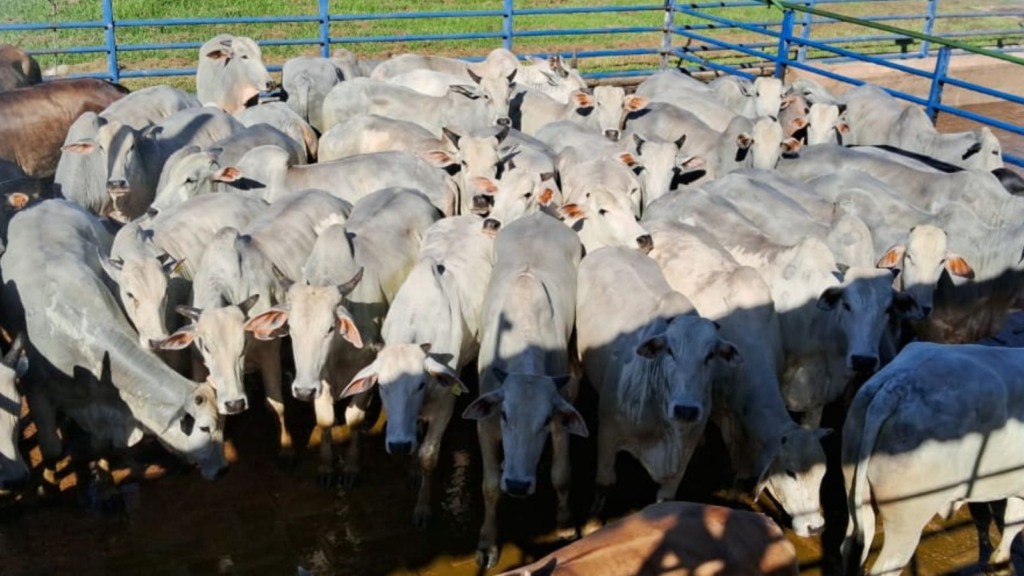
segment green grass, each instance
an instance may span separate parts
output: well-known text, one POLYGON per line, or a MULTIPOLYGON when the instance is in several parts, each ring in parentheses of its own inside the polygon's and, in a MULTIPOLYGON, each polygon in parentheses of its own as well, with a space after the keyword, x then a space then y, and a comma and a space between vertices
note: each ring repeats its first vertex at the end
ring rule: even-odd
MULTIPOLYGON (((317 0, 114 0, 115 20, 216 17, 316 15, 317 0)), ((118 45, 155 43, 202 42, 221 31, 250 36, 259 40, 298 38, 315 40, 319 35, 319 24, 307 23, 195 26, 117 27, 118 45)), ((331 37, 338 38, 501 31, 502 18, 492 17, 429 18, 331 23, 331 37)), ((662 37, 660 32, 515 38, 514 50, 523 53, 621 48, 660 48, 662 37)), ((69 22, 101 20, 99 0, 0 0, 0 22, 69 22)), ((551 16, 516 16, 516 31, 621 27, 661 27, 664 13, 658 10, 551 16)), ((406 51, 458 56, 481 55, 500 44, 499 38, 490 39, 344 44, 365 58, 383 58, 406 51)), ((386 0, 332 0, 332 14, 418 11, 501 10, 502 0, 421 0, 415 3, 386 0)), ((103 29, 74 29, 0 34, 0 42, 12 43, 28 49, 43 50, 74 46, 104 46, 103 29)), ((1020 17, 987 17, 966 19, 938 19, 935 32, 1000 29, 1015 29, 1021 31, 1012 35, 973 37, 964 41, 980 46, 1011 45, 1024 43, 1024 29, 1019 28, 1020 17)), ((189 50, 123 51, 118 54, 122 69, 193 68, 197 51, 189 50)), ((825 5, 821 7, 858 17, 885 14, 924 14, 925 0, 825 5)), ((62 64, 74 72, 106 71, 106 54, 37 55, 43 69, 62 64)), ((658 65, 658 55, 580 60, 583 71, 646 69, 658 65)), ((637 6, 659 4, 659 0, 516 0, 516 8, 584 6, 591 5, 637 6)), ((777 21, 780 12, 763 7, 711 9, 706 12, 746 22, 777 21)), ((319 46, 265 46, 265 61, 272 66, 301 54, 318 54, 319 46)), ((812 39, 873 34, 847 24, 822 24, 813 26, 812 39)), ((708 59, 735 64, 750 62, 750 57, 693 42, 690 47, 708 59)), ((773 42, 769 37, 733 30, 711 30, 698 33, 734 42, 773 42)), ((869 54, 899 51, 891 40, 850 45, 853 49, 869 54)), ((1020 8, 1019 0, 981 0, 970 7, 972 11, 1020 8)), ((966 11, 963 1, 946 0, 940 4, 940 14, 966 11)), ((923 19, 891 22, 895 25, 921 31, 923 19)), ((704 22, 681 14, 675 17, 678 25, 704 22)), ((168 79, 124 81, 132 88, 168 79)), ((190 78, 179 78, 172 82, 189 88, 190 78)), ((687 39, 674 37, 674 46, 684 45, 687 39)), ((914 43, 907 50, 919 49, 914 43)))

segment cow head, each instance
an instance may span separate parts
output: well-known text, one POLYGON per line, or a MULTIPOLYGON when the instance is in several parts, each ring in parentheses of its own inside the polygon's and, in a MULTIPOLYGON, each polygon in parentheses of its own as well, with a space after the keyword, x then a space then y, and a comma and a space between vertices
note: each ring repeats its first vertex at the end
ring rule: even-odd
POLYGON ((197 94, 203 104, 216 104, 229 114, 233 114, 241 110, 258 98, 259 93, 272 90, 275 85, 262 60, 262 53, 255 41, 248 37, 221 35, 205 44, 201 49, 199 68, 197 72, 197 94))
POLYGON ((554 212, 556 206, 561 205, 562 195, 554 181, 554 173, 539 174, 522 172, 514 172, 498 182, 485 178, 475 178, 471 184, 477 193, 473 195, 472 212, 481 216, 490 218, 506 225, 519 218, 539 210, 554 212))
POLYGON ((892 275, 889 271, 854 267, 846 271, 842 285, 831 287, 823 291, 817 302, 818 309, 834 314, 838 326, 846 339, 846 367, 850 374, 869 375, 879 368, 879 345, 885 330, 893 319, 921 319, 925 316, 912 295, 895 291, 892 287, 892 275))
POLYGON ((633 133, 633 151, 643 167, 639 174, 643 187, 643 206, 645 207, 658 198, 668 193, 676 183, 689 181, 687 174, 704 167, 704 159, 694 156, 680 156, 680 150, 685 141, 685 135, 675 142, 666 142, 658 140, 649 140, 638 134, 633 133))
POLYGON ((218 182, 229 183, 242 179, 242 172, 236 167, 221 167, 214 156, 195 147, 192 153, 185 155, 173 164, 164 181, 164 186, 158 192, 153 204, 154 208, 163 209, 183 202, 199 195, 215 192, 215 187, 218 182))
POLYGON ((24 336, 20 335, 15 338, 9 351, 4 355, 0 371, 0 496, 7 496, 24 485, 29 478, 29 469, 22 456, 18 446, 21 431, 20 427, 22 402, 17 386, 17 380, 25 375, 28 369, 28 362, 24 348, 24 336))
POLYGON ((242 380, 246 347, 246 335, 245 326, 249 312, 259 299, 259 295, 255 294, 239 304, 218 308, 201 309, 185 306, 178 306, 175 311, 193 321, 162 341, 155 342, 154 346, 164 350, 181 350, 194 343, 209 371, 208 381, 215 391, 218 413, 227 415, 241 413, 249 407, 242 380))
MULTIPOLYGON (((154 250, 150 253, 130 255, 123 258, 101 259, 104 268, 108 275, 117 282, 121 301, 128 317, 139 333, 140 345, 149 349, 151 342, 162 340, 167 337, 166 314, 166 300, 169 278, 181 275, 184 262, 158 250, 153 246, 154 250)), ((139 229, 138 233, 144 236, 144 240, 148 245, 151 231, 139 229)), ((130 230, 129 225, 121 230, 130 230)))
POLYGON ((377 385, 388 418, 386 433, 386 448, 389 454, 413 454, 417 447, 417 427, 426 399, 451 398, 453 404, 455 395, 470 392, 453 370, 429 354, 431 344, 386 344, 379 352, 374 362, 359 372, 342 392, 341 398, 367 392, 377 385))
POLYGON ((560 389, 570 381, 570 376, 551 377, 542 375, 508 372, 493 366, 480 378, 491 378, 496 385, 492 391, 482 395, 469 405, 463 413, 464 418, 478 420, 500 417, 501 437, 504 455, 501 483, 501 490, 512 496, 523 497, 534 493, 536 486, 536 470, 550 430, 560 427, 569 433, 587 437, 588 431, 582 416, 560 393, 560 389))
POLYGON ((478 75, 471 68, 467 72, 471 79, 478 84, 486 104, 497 125, 511 127, 511 120, 509 116, 509 102, 518 70, 514 69, 505 75, 492 76, 484 76, 478 75))
POLYGON ((160 437, 175 450, 183 454, 188 462, 198 465, 205 480, 215 480, 229 467, 224 453, 223 434, 223 419, 219 416, 216 406, 216 393, 208 383, 202 383, 195 388, 183 407, 183 414, 177 426, 173 425, 160 437))
POLYGON ((753 85, 756 115, 759 117, 766 117, 777 118, 782 107, 782 98, 783 86, 781 80, 773 77, 759 77, 754 80, 753 85))
POLYGON ((588 253, 604 246, 622 246, 635 248, 646 254, 653 248, 653 242, 650 235, 639 223, 627 201, 620 196, 601 188, 595 188, 590 192, 586 192, 582 201, 578 203, 566 204, 559 209, 559 213, 565 223, 577 232, 588 253))
POLYGON ((325 391, 321 374, 328 361, 331 349, 341 338, 356 348, 363 348, 363 341, 354 319, 344 304, 345 298, 361 282, 363 271, 361 267, 354 277, 340 285, 316 286, 303 283, 294 283, 288 289, 288 304, 275 306, 249 320, 245 325, 245 330, 260 339, 271 339, 283 335, 286 324, 291 334, 296 368, 296 376, 292 386, 293 397, 303 401, 311 401, 325 391))
POLYGON ((756 495, 766 488, 771 495, 791 517, 793 530, 800 537, 810 537, 821 533, 825 526, 819 494, 826 467, 825 456, 820 440, 831 431, 824 429, 808 430, 793 424, 777 438, 767 442, 762 452, 756 495))
POLYGON ((932 225, 920 225, 911 228, 906 243, 892 246, 877 262, 877 267, 900 271, 896 281, 897 288, 910 294, 920 307, 922 315, 927 317, 933 308, 934 292, 943 270, 947 271, 952 275, 970 279, 974 278, 974 271, 964 258, 947 250, 947 235, 944 230, 932 225))
POLYGON ((826 143, 842 143, 843 135, 849 133, 849 127, 840 117, 840 111, 838 105, 816 103, 811 105, 807 118, 808 123, 807 130, 807 144, 812 145, 826 143))

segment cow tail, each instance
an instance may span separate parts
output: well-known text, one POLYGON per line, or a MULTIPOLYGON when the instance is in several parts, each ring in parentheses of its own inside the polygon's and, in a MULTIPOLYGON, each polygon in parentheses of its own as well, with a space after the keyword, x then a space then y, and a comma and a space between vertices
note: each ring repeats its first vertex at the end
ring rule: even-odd
POLYGON ((891 389, 893 384, 899 385, 898 381, 890 381, 888 386, 883 385, 876 393, 865 412, 864 423, 859 435, 860 443, 856 451, 857 455, 853 479, 848 497, 851 520, 853 523, 851 536, 853 543, 862 544, 859 567, 863 567, 867 560, 874 534, 874 530, 865 531, 865 527, 869 519, 873 520, 874 512, 870 499, 870 488, 867 477, 869 460, 877 442, 881 429, 885 422, 897 409, 899 402, 899 395, 891 389))

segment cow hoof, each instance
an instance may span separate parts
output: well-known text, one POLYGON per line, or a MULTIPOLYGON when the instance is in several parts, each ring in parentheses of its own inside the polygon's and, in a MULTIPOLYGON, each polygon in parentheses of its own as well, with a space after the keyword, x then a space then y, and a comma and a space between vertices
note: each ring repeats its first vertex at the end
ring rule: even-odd
POLYGON ((424 531, 429 528, 429 527, 432 522, 432 513, 428 510, 417 510, 414 514, 414 525, 417 531, 424 531))
POLYGON ((358 473, 354 471, 343 471, 340 477, 339 482, 339 486, 347 490, 352 489, 356 484, 358 476, 358 473))
POLYGON ((497 546, 491 546, 487 548, 478 550, 476 555, 476 559, 478 566, 485 569, 489 569, 496 566, 500 557, 500 552, 497 546))
POLYGON ((330 489, 336 486, 337 480, 336 474, 333 472, 319 472, 317 476, 317 482, 320 488, 325 489, 330 489))

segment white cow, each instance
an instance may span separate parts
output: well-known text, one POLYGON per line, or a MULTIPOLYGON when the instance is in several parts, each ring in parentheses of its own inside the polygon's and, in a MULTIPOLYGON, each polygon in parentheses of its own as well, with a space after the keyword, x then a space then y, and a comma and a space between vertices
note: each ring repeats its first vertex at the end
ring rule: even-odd
POLYGON ((0 364, 0 419, 0 496, 6 496, 23 485, 29 476, 29 469, 18 447, 21 434, 21 419, 22 397, 16 382, 28 371, 28 361, 24 353, 25 338, 20 334, 14 341, 0 364))
POLYGON ((484 297, 480 357, 480 396, 463 412, 463 417, 477 420, 484 473, 483 485, 485 515, 477 551, 478 565, 491 568, 498 562, 497 529, 497 505, 501 491, 520 498, 535 493, 536 469, 549 432, 553 448, 552 482, 558 498, 557 521, 562 527, 570 523, 569 492, 570 483, 569 434, 588 435, 582 416, 571 406, 578 387, 570 375, 568 345, 575 317, 576 273, 583 249, 573 232, 545 214, 532 214, 502 229, 495 242, 495 266, 484 297), (499 453, 499 444, 503 446, 504 464, 499 453))
POLYGON ((389 454, 417 454, 422 477, 414 513, 415 525, 422 529, 428 525, 431 515, 431 477, 437 465, 442 437, 453 413, 457 396, 470 391, 457 376, 479 351, 480 317, 485 287, 492 268, 493 237, 482 229, 480 218, 473 216, 458 216, 441 220, 427 229, 417 262, 395 297, 384 321, 381 333, 384 344, 374 361, 359 372, 341 394, 342 398, 365 392, 377 385, 387 414, 386 448, 389 454), (429 426, 417 452, 417 424, 423 420, 429 426))
POLYGON ((898 574, 913 556, 924 527, 937 513, 948 518, 965 502, 983 502, 1008 498, 1002 539, 991 560, 995 564, 1009 560, 1011 544, 1024 525, 1024 453, 1020 450, 1024 435, 1024 353, 1020 349, 972 345, 943 345, 914 342, 863 386, 854 398, 843 429, 843 463, 851 521, 843 547, 844 555, 850 561, 861 547, 857 568, 865 566, 877 524, 873 500, 883 524, 884 546, 868 574, 898 574))
POLYGON ((590 252, 580 265, 576 307, 577 345, 586 374, 599 395, 599 418, 596 513, 602 509, 604 495, 615 482, 615 455, 624 450, 636 457, 659 486, 658 501, 673 499, 704 429, 712 408, 712 381, 716 374, 741 363, 740 354, 732 344, 718 337, 715 324, 699 316, 690 301, 669 286, 655 261, 630 249, 616 247, 590 252))
POLYGON ((200 47, 196 78, 196 86, 198 98, 203 105, 213 104, 230 114, 238 112, 258 96, 260 92, 268 91, 273 88, 274 84, 262 61, 262 53, 258 45, 251 38, 226 34, 219 34, 200 47))

